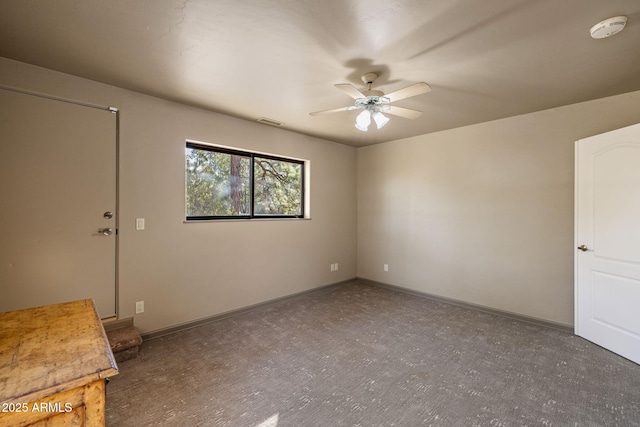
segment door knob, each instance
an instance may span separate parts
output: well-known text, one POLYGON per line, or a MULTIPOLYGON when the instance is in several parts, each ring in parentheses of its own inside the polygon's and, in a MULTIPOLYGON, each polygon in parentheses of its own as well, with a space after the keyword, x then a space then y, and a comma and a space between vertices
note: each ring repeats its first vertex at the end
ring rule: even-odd
POLYGON ((98 232, 106 236, 108 236, 112 234, 113 230, 110 228, 103 228, 105 229, 101 229, 97 230, 100 231, 98 232))
POLYGON ((103 214, 103 215, 105 219, 111 219, 113 217, 113 213, 109 211, 108 211, 103 214))
POLYGON ((586 252, 588 249, 586 245, 581 245, 576 248, 580 250, 581 251, 586 252))

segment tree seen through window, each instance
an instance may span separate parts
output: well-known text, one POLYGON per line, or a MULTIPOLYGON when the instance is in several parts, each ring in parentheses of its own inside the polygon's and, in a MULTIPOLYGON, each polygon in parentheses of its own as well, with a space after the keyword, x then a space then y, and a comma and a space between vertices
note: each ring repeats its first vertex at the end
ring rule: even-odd
POLYGON ((303 217, 303 182, 304 162, 250 153, 226 150, 207 146, 200 146, 188 143, 185 154, 186 184, 186 214, 188 219, 242 218, 267 217, 303 217))

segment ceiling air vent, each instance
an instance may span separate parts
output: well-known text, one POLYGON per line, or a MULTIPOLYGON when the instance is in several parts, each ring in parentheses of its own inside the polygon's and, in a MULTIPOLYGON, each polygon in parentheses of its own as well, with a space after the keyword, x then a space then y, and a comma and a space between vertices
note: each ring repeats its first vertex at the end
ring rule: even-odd
POLYGON ((275 120, 262 117, 258 119, 257 118, 257 122, 268 125, 272 126, 276 126, 276 127, 284 125, 282 124, 284 123, 275 120))

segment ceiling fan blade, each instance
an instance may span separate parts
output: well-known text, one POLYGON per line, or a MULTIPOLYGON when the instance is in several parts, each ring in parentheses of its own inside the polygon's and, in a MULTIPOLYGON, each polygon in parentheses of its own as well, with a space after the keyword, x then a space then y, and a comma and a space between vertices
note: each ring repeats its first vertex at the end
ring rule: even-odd
POLYGON ((422 112, 415 110, 405 108, 396 106, 389 106, 389 108, 385 109, 384 113, 393 115, 409 119, 415 119, 423 114, 422 112))
POLYGON ((360 92, 360 91, 350 84, 336 84, 335 87, 341 90, 354 99, 365 98, 366 98, 366 96, 360 92))
POLYGON ((325 114, 338 112, 351 110, 356 108, 353 106, 347 106, 349 107, 345 107, 327 110, 320 111, 309 113, 312 117, 313 116, 325 114))
POLYGON ((392 102, 396 101, 421 94, 431 91, 431 87, 425 82, 421 82, 398 90, 385 95, 384 96, 392 102))

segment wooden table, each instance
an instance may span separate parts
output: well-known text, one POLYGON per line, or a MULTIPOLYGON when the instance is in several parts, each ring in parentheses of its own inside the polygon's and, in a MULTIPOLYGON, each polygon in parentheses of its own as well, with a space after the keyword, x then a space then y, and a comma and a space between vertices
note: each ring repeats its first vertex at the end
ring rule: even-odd
POLYGON ((77 301, 9 312, 0 313, 0 427, 36 425, 57 426, 105 426, 105 379, 118 374, 118 369, 92 299, 77 301))

